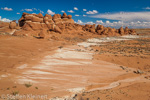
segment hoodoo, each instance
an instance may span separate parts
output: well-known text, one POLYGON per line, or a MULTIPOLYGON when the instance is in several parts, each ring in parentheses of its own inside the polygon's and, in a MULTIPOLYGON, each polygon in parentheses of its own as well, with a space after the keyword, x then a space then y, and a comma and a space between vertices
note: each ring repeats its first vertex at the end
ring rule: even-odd
MULTIPOLYGON (((20 26, 19 30, 16 30, 13 35, 18 36, 25 36, 42 37, 42 38, 49 37, 50 32, 57 33, 62 33, 64 34, 69 33, 73 33, 88 32, 92 34, 102 35, 113 36, 123 35, 130 34, 135 34, 135 31, 130 29, 129 30, 127 26, 124 30, 122 27, 119 29, 112 28, 108 27, 104 27, 103 25, 98 25, 96 26, 95 24, 91 25, 90 24, 82 25, 74 23, 74 20, 72 19, 72 15, 67 15, 65 12, 63 15, 59 14, 55 14, 52 16, 47 14, 46 13, 44 17, 41 13, 37 14, 33 14, 23 13, 21 18, 18 21, 18 26, 20 26)), ((12 21, 9 26, 10 29, 15 29, 17 25, 16 22, 12 21)))

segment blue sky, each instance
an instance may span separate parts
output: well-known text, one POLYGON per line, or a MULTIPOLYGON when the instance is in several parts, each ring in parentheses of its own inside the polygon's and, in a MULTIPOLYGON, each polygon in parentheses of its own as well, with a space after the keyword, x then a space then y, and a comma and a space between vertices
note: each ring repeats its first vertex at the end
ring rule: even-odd
POLYGON ((95 23, 97 24, 101 24, 105 26, 116 27, 122 26, 126 26, 136 28, 146 28, 150 27, 150 0, 0 0, 0 20, 5 21, 14 20, 18 20, 23 12, 33 13, 37 13, 37 15, 40 11, 44 16, 46 13, 54 15, 58 13, 62 15, 63 11, 67 13, 72 15, 74 20, 78 23, 81 24, 87 24, 85 23, 91 24, 95 23))

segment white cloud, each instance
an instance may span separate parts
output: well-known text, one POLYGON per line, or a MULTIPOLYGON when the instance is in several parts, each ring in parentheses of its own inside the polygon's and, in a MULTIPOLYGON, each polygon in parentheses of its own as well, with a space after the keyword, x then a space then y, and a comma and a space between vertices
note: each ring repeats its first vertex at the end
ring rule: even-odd
POLYGON ((83 11, 88 11, 85 9, 83 9, 83 11))
POLYGON ((74 7, 74 10, 78 10, 78 8, 76 7, 74 7))
POLYGON ((34 10, 31 9, 25 9, 23 10, 30 12, 34 10))
POLYGON ((109 27, 120 28, 121 26, 126 27, 126 26, 130 28, 149 28, 150 26, 150 22, 142 22, 138 21, 134 22, 129 22, 117 21, 109 22, 111 21, 107 21, 104 23, 103 21, 103 23, 99 21, 96 21, 96 24, 100 24, 106 27, 109 27))
POLYGON ((35 8, 32 9, 37 11, 37 9, 35 8))
POLYGON ((150 26, 150 22, 139 22, 141 21, 133 22, 129 22, 117 21, 119 22, 106 23, 103 25, 107 26, 111 26, 117 28, 121 27, 121 26, 125 27, 128 26, 130 28, 149 28, 150 26))
POLYGON ((96 24, 102 24, 105 23, 101 20, 98 20, 97 19, 96 24))
POLYGON ((150 7, 145 7, 147 8, 143 8, 143 9, 150 10, 150 7))
POLYGON ((68 10, 68 12, 73 13, 75 12, 72 10, 68 10))
POLYGON ((84 17, 88 15, 83 15, 84 17))
POLYGON ((90 22, 85 23, 87 24, 96 24, 94 22, 90 21, 90 22))
POLYGON ((79 24, 83 24, 84 23, 80 20, 79 20, 75 23, 79 24))
POLYGON ((39 13, 45 13, 40 9, 33 8, 33 10, 37 11, 37 10, 41 12, 39 13))
POLYGON ((11 8, 5 7, 0 9, 8 11, 13 11, 13 9, 11 8))
POLYGON ((106 24, 109 24, 110 22, 111 21, 106 21, 106 24))
POLYGON ((12 21, 6 18, 2 18, 0 15, 0 21, 7 22, 9 22, 12 21))
POLYGON ((44 13, 41 9, 40 12, 40 13, 44 13))
POLYGON ((21 14, 17 12, 16 14, 21 14))
POLYGON ((88 24, 94 24, 92 21, 88 22, 83 22, 80 20, 79 20, 75 23, 83 25, 88 24))
POLYGON ((98 18, 102 18, 112 20, 118 20, 126 22, 129 22, 134 21, 132 22, 141 21, 150 21, 150 12, 120 12, 116 13, 110 13, 100 14, 92 16, 89 17, 98 18))
POLYGON ((64 13, 66 11, 63 10, 60 12, 64 13))
POLYGON ((48 14, 53 15, 56 13, 54 12, 52 12, 52 11, 48 9, 47 12, 48 14))
POLYGON ((122 27, 121 26, 125 28, 126 26, 130 28, 149 28, 150 26, 150 21, 148 22, 143 22, 139 21, 135 22, 130 22, 116 21, 111 22, 108 20, 105 22, 104 22, 101 20, 97 20, 95 23, 91 21, 87 22, 83 22, 80 20, 79 20, 75 23, 83 25, 88 24, 100 24, 106 27, 118 28, 122 27))
POLYGON ((89 11, 85 13, 87 14, 97 14, 99 12, 96 10, 92 10, 94 11, 89 11))
POLYGON ((76 14, 75 16, 80 16, 76 14))

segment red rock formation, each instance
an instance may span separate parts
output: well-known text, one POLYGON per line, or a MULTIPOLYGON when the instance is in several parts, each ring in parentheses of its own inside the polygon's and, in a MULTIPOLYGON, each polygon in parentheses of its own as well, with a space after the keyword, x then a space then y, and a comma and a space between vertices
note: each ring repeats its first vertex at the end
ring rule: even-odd
POLYGON ((54 29, 55 32, 62 33, 61 29, 57 26, 55 26, 54 29))
POLYGON ((9 25, 10 30, 11 29, 15 29, 17 26, 17 25, 16 21, 11 21, 9 25))
POLYGON ((40 13, 36 15, 37 17, 42 18, 43 18, 43 15, 40 13))
POLYGON ((130 29, 129 32, 129 34, 134 35, 136 35, 136 31, 134 29, 130 29))
POLYGON ((67 14, 65 13, 63 13, 62 18, 67 18, 67 14))
POLYGON ((40 30, 42 31, 38 34, 39 36, 39 38, 45 38, 46 36, 47 30, 40 30))
POLYGON ((122 26, 119 30, 119 32, 122 36, 124 34, 124 30, 122 26))
MULTIPOLYGON (((131 34, 135 34, 135 31, 133 30, 131 30, 126 27, 125 30, 122 27, 119 29, 118 30, 113 28, 107 27, 102 26, 104 25, 96 25, 98 26, 94 25, 96 24, 90 25, 91 24, 81 25, 74 23, 74 20, 73 20, 71 15, 67 15, 65 12, 62 16, 60 14, 56 14, 53 16, 46 14, 44 17, 41 13, 37 14, 33 14, 23 13, 21 18, 18 20, 19 26, 23 29, 17 30, 14 34, 14 35, 18 35, 20 34, 22 36, 31 36, 43 38, 48 37, 46 36, 50 33, 62 33, 66 34, 71 33, 77 33, 81 35, 83 35, 82 32, 87 33, 92 33, 100 35, 114 36, 118 35, 131 34)), ((10 24, 10 28, 14 28, 15 25, 13 26, 14 23, 12 21, 10 24)))
POLYGON ((47 14, 46 13, 44 17, 48 17, 48 19, 52 19, 52 16, 47 14))
POLYGON ((55 23, 55 24, 59 24, 62 23, 61 15, 57 14, 56 13, 53 17, 53 19, 55 23))
POLYGON ((129 33, 129 30, 127 26, 124 30, 124 33, 127 34, 129 33))
POLYGON ((72 15, 68 15, 67 18, 71 19, 72 17, 72 15))

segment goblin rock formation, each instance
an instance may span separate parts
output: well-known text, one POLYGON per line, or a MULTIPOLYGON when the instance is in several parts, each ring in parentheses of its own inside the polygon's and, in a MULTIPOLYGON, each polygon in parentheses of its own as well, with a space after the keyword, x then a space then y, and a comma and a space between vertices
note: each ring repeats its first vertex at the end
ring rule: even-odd
POLYGON ((94 25, 96 24, 90 25, 91 24, 81 25, 74 23, 74 20, 73 20, 71 15, 67 15, 66 13, 62 14, 64 15, 56 14, 53 16, 46 14, 44 17, 41 13, 37 14, 33 14, 23 13, 21 18, 18 20, 18 24, 14 21, 10 22, 9 28, 11 29, 15 29, 19 26, 21 28, 19 28, 15 31, 13 35, 18 36, 31 36, 35 37, 42 38, 50 37, 50 34, 53 33, 65 34, 70 33, 79 33, 88 32, 92 34, 103 35, 111 36, 131 34, 135 34, 135 31, 130 29, 129 30, 127 26, 124 30, 122 27, 119 29, 112 28, 108 27, 104 27, 103 25, 96 25, 98 26, 94 25))

